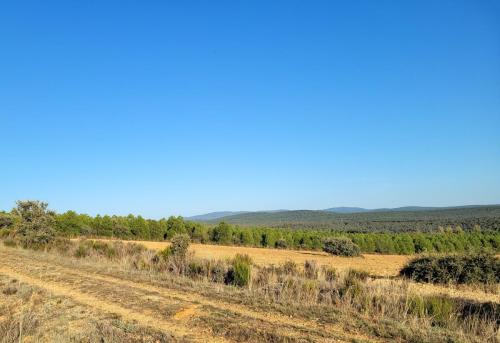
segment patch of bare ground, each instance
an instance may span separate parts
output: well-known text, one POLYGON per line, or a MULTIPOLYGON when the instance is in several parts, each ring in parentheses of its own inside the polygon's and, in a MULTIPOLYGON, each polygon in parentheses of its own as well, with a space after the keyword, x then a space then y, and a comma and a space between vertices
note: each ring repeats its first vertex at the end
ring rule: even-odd
POLYGON ((116 314, 98 311, 93 307, 75 301, 65 295, 58 295, 17 278, 9 277, 2 273, 0 277, 0 289, 3 295, 0 299, 0 342, 4 343, 33 342, 109 342, 113 343, 124 342, 172 342, 177 340, 169 334, 144 327, 120 319, 116 314))
POLYGON ((192 341, 268 341, 272 342, 345 341, 363 340, 373 341, 378 339, 355 332, 348 332, 343 325, 324 324, 303 318, 292 318, 271 310, 261 311, 257 308, 206 296, 190 289, 186 291, 174 288, 174 284, 158 286, 151 282, 127 280, 130 274, 119 277, 109 274, 114 272, 120 275, 120 271, 112 271, 109 265, 102 266, 108 271, 85 264, 72 264, 67 261, 61 261, 49 254, 0 247, 0 274, 17 279, 24 283, 91 309, 102 315, 116 315, 125 322, 156 331, 171 334, 173 339, 192 341))

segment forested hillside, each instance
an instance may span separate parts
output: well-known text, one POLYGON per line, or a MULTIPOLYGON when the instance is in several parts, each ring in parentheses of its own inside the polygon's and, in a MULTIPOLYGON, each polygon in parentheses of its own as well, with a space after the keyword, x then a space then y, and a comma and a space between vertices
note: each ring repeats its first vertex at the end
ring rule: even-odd
MULTIPOLYGON (((325 239, 342 236, 350 238, 365 253, 407 254, 426 252, 457 252, 487 250, 498 253, 500 249, 500 232, 497 225, 492 227, 488 223, 498 224, 498 218, 489 216, 468 218, 462 213, 456 213, 455 218, 444 219, 443 213, 436 213, 431 220, 433 230, 419 231, 418 226, 413 226, 406 233, 400 230, 386 231, 369 231, 369 226, 363 226, 361 222, 340 222, 340 229, 332 229, 249 227, 243 227, 223 222, 216 224, 205 224, 185 220, 181 217, 173 217, 157 220, 145 219, 140 216, 91 216, 69 211, 62 214, 53 213, 55 230, 62 235, 72 237, 111 237, 138 240, 167 240, 178 234, 187 233, 193 242, 217 244, 278 248, 322 250, 325 239), (353 223, 359 225, 356 230, 349 230, 353 223)), ((16 227, 18 219, 14 213, 0 213, 0 235, 7 235, 16 227)), ((473 213, 483 212, 490 216, 493 210, 484 208, 473 213)), ((366 225, 373 225, 380 222, 368 221, 370 217, 366 216, 366 225)), ((388 218, 392 214, 381 214, 380 218, 388 218)), ((405 224, 421 222, 415 220, 403 222, 405 224)))
POLYGON ((500 206, 477 206, 475 207, 468 207, 413 211, 397 211, 350 213, 335 213, 324 211, 312 211, 308 210, 273 212, 253 212, 234 215, 207 221, 214 224, 222 220, 229 223, 245 226, 271 227, 305 229, 326 229, 346 231, 360 231, 364 232, 379 231, 434 231, 449 227, 459 227, 465 230, 471 230, 478 227, 494 231, 500 231, 500 206))

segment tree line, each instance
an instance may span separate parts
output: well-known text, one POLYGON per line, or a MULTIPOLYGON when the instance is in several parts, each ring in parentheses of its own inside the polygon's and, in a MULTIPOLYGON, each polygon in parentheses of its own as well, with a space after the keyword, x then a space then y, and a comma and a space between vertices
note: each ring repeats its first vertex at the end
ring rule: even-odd
MULTIPOLYGON (((486 250, 496 253, 500 252, 500 234, 496 231, 488 231, 477 228, 466 232, 460 228, 445 228, 432 232, 348 232, 336 230, 327 230, 251 227, 242 227, 221 222, 216 225, 211 225, 188 221, 181 217, 170 217, 166 219, 154 220, 132 215, 124 216, 91 216, 84 214, 79 214, 73 211, 68 211, 61 214, 53 214, 53 225, 56 232, 60 235, 71 237, 85 236, 94 237, 111 237, 130 240, 153 240, 157 241, 168 240, 177 234, 188 234, 192 242, 207 244, 235 245, 255 247, 280 248, 314 250, 322 250, 326 239, 340 237, 346 237, 350 239, 360 248, 362 253, 409 254, 428 252, 466 252, 486 250)), ((10 213, 0 213, 0 229, 8 230, 16 225, 16 215, 14 211, 10 213)))

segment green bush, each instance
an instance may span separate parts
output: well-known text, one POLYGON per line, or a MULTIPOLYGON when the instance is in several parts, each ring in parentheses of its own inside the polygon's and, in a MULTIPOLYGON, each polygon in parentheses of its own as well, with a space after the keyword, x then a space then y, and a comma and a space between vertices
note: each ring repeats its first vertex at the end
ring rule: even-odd
POLYGON ((467 284, 478 283, 484 283, 488 284, 500 282, 500 260, 493 255, 485 253, 478 253, 480 254, 461 255, 424 256, 416 258, 411 261, 400 271, 400 275, 420 282, 441 283, 463 283, 467 284))
POLYGON ((355 256, 360 256, 360 250, 359 246, 355 244, 349 238, 341 237, 339 238, 331 238, 324 241, 324 245, 323 249, 324 251, 333 255, 344 256, 348 257, 355 256))
POLYGON ((230 284, 241 287, 247 286, 249 284, 251 277, 251 271, 252 263, 251 258, 247 255, 243 255, 237 254, 232 261, 231 266, 227 273, 225 283, 230 284))
POLYGON ((407 303, 408 312, 420 318, 429 317, 435 325, 443 326, 447 324, 457 311, 455 302, 448 298, 440 296, 433 296, 425 297, 416 296, 408 298, 407 303))

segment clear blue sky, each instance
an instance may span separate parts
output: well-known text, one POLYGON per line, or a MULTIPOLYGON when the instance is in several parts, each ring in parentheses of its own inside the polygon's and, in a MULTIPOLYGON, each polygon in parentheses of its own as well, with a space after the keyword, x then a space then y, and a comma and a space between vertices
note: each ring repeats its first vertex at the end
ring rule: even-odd
POLYGON ((139 214, 153 218, 176 214, 189 215, 218 210, 315 209, 335 206, 390 207, 408 205, 452 205, 500 203, 500 2, 491 1, 228 1, 67 1, 5 2, 0 5, 0 209, 9 210, 17 199, 47 200, 55 211, 71 209, 86 213, 139 214))

